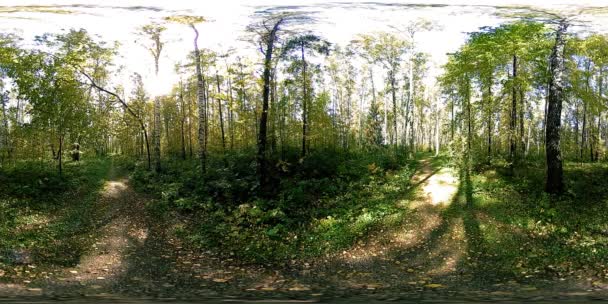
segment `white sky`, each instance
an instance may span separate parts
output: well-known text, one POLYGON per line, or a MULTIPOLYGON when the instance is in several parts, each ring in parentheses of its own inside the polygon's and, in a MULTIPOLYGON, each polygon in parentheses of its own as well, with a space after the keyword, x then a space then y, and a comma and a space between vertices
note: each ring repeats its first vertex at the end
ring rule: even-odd
MULTIPOLYGON (((177 25, 168 27, 165 38, 167 42, 160 61, 160 80, 153 80, 153 63, 151 55, 137 42, 135 33, 137 28, 154 20, 160 20, 164 17, 175 14, 201 15, 213 21, 198 26, 201 33, 199 47, 223 50, 233 47, 240 52, 253 54, 253 46, 242 40, 245 28, 251 21, 251 15, 259 10, 271 7, 295 7, 314 12, 319 22, 310 28, 333 43, 346 44, 357 34, 381 30, 391 30, 390 25, 400 26, 420 17, 432 20, 443 29, 419 34, 417 40, 419 49, 431 54, 432 76, 440 73, 438 67, 446 61, 446 53, 455 51, 464 41, 467 32, 475 31, 482 26, 493 26, 506 21, 495 16, 496 6, 509 6, 524 5, 567 12, 584 7, 597 7, 608 6, 608 0, 559 0, 553 1, 531 0, 500 0, 494 1, 472 0, 450 0, 354 1, 256 0, 189 1, 185 0, 96 0, 0 0, 0 31, 17 33, 28 41, 45 32, 58 32, 63 29, 84 28, 92 34, 97 34, 107 41, 119 41, 122 45, 117 63, 125 66, 123 81, 128 88, 130 74, 137 72, 143 75, 149 92, 153 95, 167 93, 177 80, 173 67, 176 62, 183 61, 192 49, 193 34, 191 29, 177 25), (6 12, 7 7, 27 5, 62 6, 58 9, 74 11, 79 14, 62 14, 31 12, 6 12), (406 4, 449 4, 449 6, 437 7, 426 6, 413 8, 406 4)), ((608 21, 607 17, 589 17, 583 19, 590 21, 588 31, 607 32, 608 21)))

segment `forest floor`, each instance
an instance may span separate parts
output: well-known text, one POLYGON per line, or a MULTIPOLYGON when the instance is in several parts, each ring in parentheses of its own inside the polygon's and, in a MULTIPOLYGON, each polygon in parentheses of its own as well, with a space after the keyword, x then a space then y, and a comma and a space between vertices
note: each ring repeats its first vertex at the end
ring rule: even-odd
POLYGON ((442 166, 432 158, 422 159, 405 196, 394 202, 404 210, 400 224, 388 230, 377 231, 348 250, 307 261, 294 260, 281 267, 269 265, 244 265, 233 259, 191 249, 169 233, 169 227, 181 224, 178 218, 161 220, 146 213, 147 196, 133 190, 127 178, 111 165, 108 169, 107 179, 92 206, 98 213, 96 229, 90 233, 90 247, 73 266, 43 265, 34 263, 14 266, 10 273, 2 271, 0 283, 0 295, 8 298, 53 299, 68 301, 85 297, 91 300, 130 299, 167 300, 207 299, 211 301, 252 301, 258 299, 301 302, 439 301, 499 301, 528 300, 552 302, 558 300, 608 299, 604 289, 585 279, 560 279, 534 275, 514 276, 501 271, 495 244, 488 245, 481 232, 488 219, 473 205, 473 193, 469 173, 442 166))

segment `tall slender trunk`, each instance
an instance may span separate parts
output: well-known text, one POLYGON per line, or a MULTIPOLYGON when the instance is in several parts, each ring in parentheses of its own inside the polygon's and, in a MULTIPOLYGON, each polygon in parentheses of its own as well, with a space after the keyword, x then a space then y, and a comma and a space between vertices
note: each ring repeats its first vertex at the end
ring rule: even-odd
POLYGON ((275 23, 272 29, 265 40, 266 44, 263 77, 263 96, 262 111, 260 119, 260 123, 258 141, 258 151, 257 155, 258 175, 261 194, 267 194, 269 183, 268 177, 266 155, 267 133, 267 127, 270 87, 270 75, 272 66, 272 58, 277 32, 284 19, 278 19, 275 23))
POLYGON ((230 150, 234 149, 234 118, 233 107, 232 82, 231 71, 227 66, 228 74, 228 95, 229 107, 228 109, 229 125, 230 135, 229 133, 230 139, 230 150))
POLYGON ((488 160, 489 162, 492 157, 492 115, 493 111, 492 106, 493 101, 492 90, 492 82, 493 84, 492 76, 490 76, 488 82, 488 86, 487 109, 488 113, 487 120, 487 153, 488 160))
MULTIPOLYGON (((588 138, 587 121, 587 116, 588 102, 582 98, 583 108, 583 113, 582 130, 581 135, 580 156, 581 162, 584 156, 584 152, 587 147, 588 138)), ((589 59, 586 62, 586 83, 585 90, 588 94, 590 90, 590 79, 591 75, 590 68, 591 63, 589 59)))
POLYGON ((186 158, 185 136, 185 125, 186 115, 184 98, 183 93, 183 85, 181 81, 180 82, 180 91, 179 96, 181 108, 181 119, 180 123, 181 131, 181 155, 183 160, 187 159, 186 158))
MULTIPOLYGON (((64 136, 61 134, 59 137, 59 146, 57 158, 58 160, 58 167, 59 175, 62 175, 63 171, 62 157, 63 151, 63 140, 64 136)), ((62 133, 61 130, 60 133, 62 133)))
POLYGON ((455 122, 455 101, 453 97, 451 104, 451 136, 450 140, 452 141, 454 140, 455 122))
MULTIPOLYGON (((154 154, 155 166, 155 171, 160 173, 161 169, 161 125, 160 110, 161 106, 160 101, 160 97, 156 96, 154 100, 153 119, 154 123, 153 130, 154 154)), ((155 77, 158 77, 159 65, 159 55, 156 55, 154 59, 155 59, 155 77)), ((159 49, 157 54, 161 54, 159 49)))
POLYGON ((8 96, 0 93, 0 103, 2 106, 2 130, 0 130, 0 136, 2 136, 0 139, 0 165, 3 165, 4 161, 4 154, 3 150, 6 150, 6 155, 9 160, 11 159, 10 135, 9 131, 8 118, 6 108, 8 101, 8 96))
POLYGON ((196 74, 197 78, 198 111, 199 117, 198 134, 199 156, 201 167, 202 173, 205 174, 206 172, 206 136, 205 105, 204 79, 203 79, 200 59, 200 52, 198 46, 198 41, 199 33, 195 26, 191 24, 191 26, 195 33, 194 44, 196 74))
POLYGON ((510 141, 510 149, 509 151, 510 169, 512 173, 516 158, 516 151, 517 143, 516 139, 517 111, 517 56, 513 54, 512 73, 512 101, 511 110, 509 139, 510 141))
POLYGON ((465 74, 466 82, 466 87, 465 98, 467 114, 467 126, 468 130, 467 135, 467 153, 466 158, 469 159, 470 157, 471 152, 472 134, 472 124, 471 107, 470 100, 471 90, 470 79, 467 74, 466 76, 465 74))
POLYGON ((271 77, 270 100, 270 110, 271 108, 270 117, 271 122, 270 143, 270 148, 272 154, 276 151, 277 140, 276 131, 277 128, 276 125, 276 117, 277 112, 276 107, 277 107, 276 96, 277 95, 276 88, 276 68, 277 62, 275 59, 275 63, 271 71, 271 77))
POLYGON ((392 99, 393 111, 393 137, 392 135, 394 147, 398 147, 397 132, 397 107, 396 86, 395 71, 391 71, 390 75, 392 99))
POLYGON ((581 143, 579 146, 579 153, 580 151, 579 157, 581 161, 583 161, 584 153, 585 150, 587 145, 587 102, 583 100, 583 116, 582 120, 581 139, 581 143))
POLYGON ((519 90, 519 101, 520 99, 519 106, 519 135, 520 133, 519 140, 522 148, 521 149, 524 155, 526 152, 525 131, 524 124, 525 116, 524 118, 525 109, 526 105, 524 97, 525 95, 522 87, 520 85, 519 90))
POLYGON ((225 153, 226 146, 225 139, 225 133, 224 126, 223 113, 220 95, 221 93, 221 88, 219 75, 216 70, 216 80, 218 97, 216 98, 218 107, 219 121, 220 121, 221 139, 223 152, 225 153))
POLYGON ((409 112, 411 116, 409 117, 410 131, 410 139, 409 148, 411 152, 416 152, 415 140, 414 121, 414 100, 415 96, 414 79, 413 68, 414 70, 414 65, 413 54, 410 57, 409 76, 408 74, 409 82, 409 88, 408 105, 410 108, 409 112))
POLYGON ((302 101, 303 107, 302 118, 303 122, 302 129, 302 150, 301 155, 302 157, 306 156, 307 150, 307 129, 308 125, 307 116, 307 104, 308 96, 307 91, 306 76, 307 78, 306 72, 306 68, 305 53, 304 42, 301 45, 301 58, 303 66, 302 70, 303 92, 303 97, 302 101))
POLYGON ((440 122, 441 110, 439 104, 439 99, 436 99, 436 105, 435 126, 435 156, 439 155, 440 147, 440 131, 441 133, 440 126, 440 122))
POLYGON ((545 144, 546 148, 547 175, 545 192, 557 194, 562 193, 564 189, 563 174, 560 140, 561 116, 562 104, 564 97, 564 92, 563 92, 565 77, 564 73, 565 67, 564 61, 565 37, 569 24, 565 20, 561 20, 556 33, 555 41, 550 58, 550 74, 547 123, 545 144))

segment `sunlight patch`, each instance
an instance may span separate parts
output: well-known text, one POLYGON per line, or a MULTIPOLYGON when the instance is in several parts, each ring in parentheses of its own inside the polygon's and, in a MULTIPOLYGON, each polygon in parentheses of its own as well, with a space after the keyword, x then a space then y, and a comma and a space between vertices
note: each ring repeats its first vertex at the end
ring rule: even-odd
POLYGON ((120 195, 121 193, 127 189, 126 181, 122 180, 117 180, 119 181, 107 181, 104 187, 103 191, 103 195, 105 196, 112 197, 116 197, 120 195))
POLYGON ((449 205, 454 196, 458 190, 458 179, 453 173, 450 169, 445 168, 430 177, 422 187, 423 191, 428 197, 430 202, 433 206, 442 205, 449 205))

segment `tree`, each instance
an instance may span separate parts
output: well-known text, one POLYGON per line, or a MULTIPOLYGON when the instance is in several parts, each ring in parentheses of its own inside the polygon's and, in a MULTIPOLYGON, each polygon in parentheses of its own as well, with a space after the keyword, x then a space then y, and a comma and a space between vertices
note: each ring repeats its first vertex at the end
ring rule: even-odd
POLYGON ((201 62, 201 56, 198 44, 199 32, 195 24, 201 23, 206 21, 205 17, 197 16, 178 15, 169 17, 166 20, 190 26, 194 32, 195 36, 193 41, 194 45, 194 58, 196 70, 196 79, 199 121, 198 128, 198 135, 199 157, 202 173, 206 174, 206 167, 207 149, 206 145, 207 141, 207 117, 206 113, 207 103, 207 97, 205 93, 205 88, 206 86, 202 71, 201 62))
POLYGON ((564 50, 566 42, 566 35, 569 25, 567 19, 561 19, 559 22, 555 35, 555 42, 550 57, 550 74, 548 93, 548 107, 547 116, 546 139, 545 143, 546 149, 547 176, 546 180, 545 191, 554 194, 558 194, 564 191, 562 160, 560 141, 562 103, 564 99, 565 73, 564 66, 564 50))
MULTIPOLYGON (((140 30, 140 35, 144 36, 150 40, 150 44, 147 48, 153 57, 155 70, 155 77, 158 77, 159 69, 159 62, 161 53, 165 43, 161 39, 162 32, 164 32, 167 28, 157 23, 152 23, 142 27, 140 30)), ((160 109, 160 99, 157 95, 154 99, 154 118, 153 133, 154 155, 155 169, 158 173, 161 169, 161 144, 160 140, 161 134, 160 109)))
POLYGON ((260 50, 264 56, 263 67, 263 87, 262 98, 263 98, 261 115, 259 123, 258 140, 258 149, 256 158, 257 162, 258 179, 262 193, 265 193, 269 184, 267 168, 266 152, 267 140, 267 126, 269 105, 271 78, 271 74, 273 55, 279 32, 291 16, 284 14, 265 16, 258 24, 254 24, 249 26, 250 31, 257 33, 258 43, 260 46, 260 50))
POLYGON ((305 56, 306 52, 310 50, 313 54, 315 53, 325 55, 329 55, 329 42, 323 40, 318 36, 311 34, 306 34, 293 37, 286 42, 282 51, 284 56, 293 52, 299 52, 302 68, 301 67, 302 77, 302 145, 301 156, 305 157, 307 152, 308 113, 307 105, 309 101, 309 90, 307 80, 307 64, 305 56))

